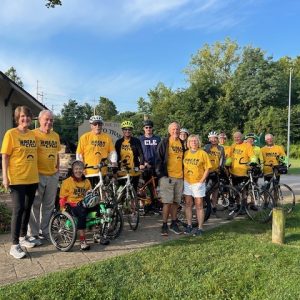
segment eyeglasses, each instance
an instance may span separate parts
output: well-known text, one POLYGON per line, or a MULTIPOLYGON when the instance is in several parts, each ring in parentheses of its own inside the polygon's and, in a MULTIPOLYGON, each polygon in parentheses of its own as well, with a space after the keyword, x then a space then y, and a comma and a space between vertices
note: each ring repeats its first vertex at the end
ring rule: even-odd
POLYGON ((98 126, 96 125, 101 126, 104 124, 97 122, 99 123, 92 123, 93 126, 98 126))
POLYGON ((132 131, 132 129, 130 128, 122 128, 123 131, 132 131))
POLYGON ((150 126, 146 126, 143 128, 148 129, 152 129, 152 127, 150 126))

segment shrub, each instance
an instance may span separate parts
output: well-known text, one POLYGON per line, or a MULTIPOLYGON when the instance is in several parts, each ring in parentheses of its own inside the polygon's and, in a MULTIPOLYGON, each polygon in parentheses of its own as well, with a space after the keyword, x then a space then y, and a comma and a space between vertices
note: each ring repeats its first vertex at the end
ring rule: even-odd
POLYGON ((0 203, 0 233, 8 232, 10 228, 11 216, 11 212, 6 203, 0 203))
POLYGON ((290 158, 296 159, 300 159, 300 144, 293 144, 295 145, 291 145, 290 148, 290 158))

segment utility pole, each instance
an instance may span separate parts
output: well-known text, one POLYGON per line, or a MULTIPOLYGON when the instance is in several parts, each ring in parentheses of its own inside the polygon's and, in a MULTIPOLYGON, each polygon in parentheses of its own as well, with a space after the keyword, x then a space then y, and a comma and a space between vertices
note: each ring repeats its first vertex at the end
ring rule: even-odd
POLYGON ((42 91, 40 94, 39 89, 39 82, 37 79, 37 88, 36 99, 39 101, 39 96, 41 96, 41 101, 40 101, 42 104, 44 99, 44 95, 42 91))
POLYGON ((287 141, 287 156, 288 164, 289 166, 289 162, 290 146, 290 127, 291 109, 291 92, 292 74, 293 68, 290 68, 289 81, 289 91, 288 108, 288 124, 287 141))

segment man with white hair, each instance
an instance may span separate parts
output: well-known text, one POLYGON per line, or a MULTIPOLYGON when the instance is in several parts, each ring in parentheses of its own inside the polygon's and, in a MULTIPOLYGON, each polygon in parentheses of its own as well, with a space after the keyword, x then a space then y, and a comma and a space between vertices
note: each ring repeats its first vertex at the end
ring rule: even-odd
POLYGON ((50 218, 54 208, 59 178, 59 152, 61 148, 59 135, 52 130, 53 124, 53 113, 49 110, 42 110, 39 114, 38 120, 39 120, 40 127, 33 130, 37 144, 38 162, 39 182, 38 189, 32 207, 28 230, 29 240, 36 244, 38 246, 42 244, 41 239, 48 238, 48 230, 50 218))
POLYGON ((266 134, 265 136, 265 140, 266 144, 261 150, 263 156, 264 164, 263 170, 264 176, 265 181, 269 181, 272 177, 273 171, 271 166, 270 165, 274 166, 279 165, 279 159, 280 157, 285 158, 286 156, 285 152, 282 146, 276 145, 274 143, 274 136, 271 134, 266 134))

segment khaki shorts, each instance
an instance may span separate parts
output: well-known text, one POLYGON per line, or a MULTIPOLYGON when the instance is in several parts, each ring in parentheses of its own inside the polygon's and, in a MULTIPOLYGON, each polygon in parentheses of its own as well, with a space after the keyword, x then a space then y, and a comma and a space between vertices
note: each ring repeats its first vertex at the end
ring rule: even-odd
POLYGON ((170 177, 163 177, 159 179, 160 195, 162 203, 170 204, 173 203, 180 203, 182 195, 183 189, 183 179, 181 179, 170 177))

